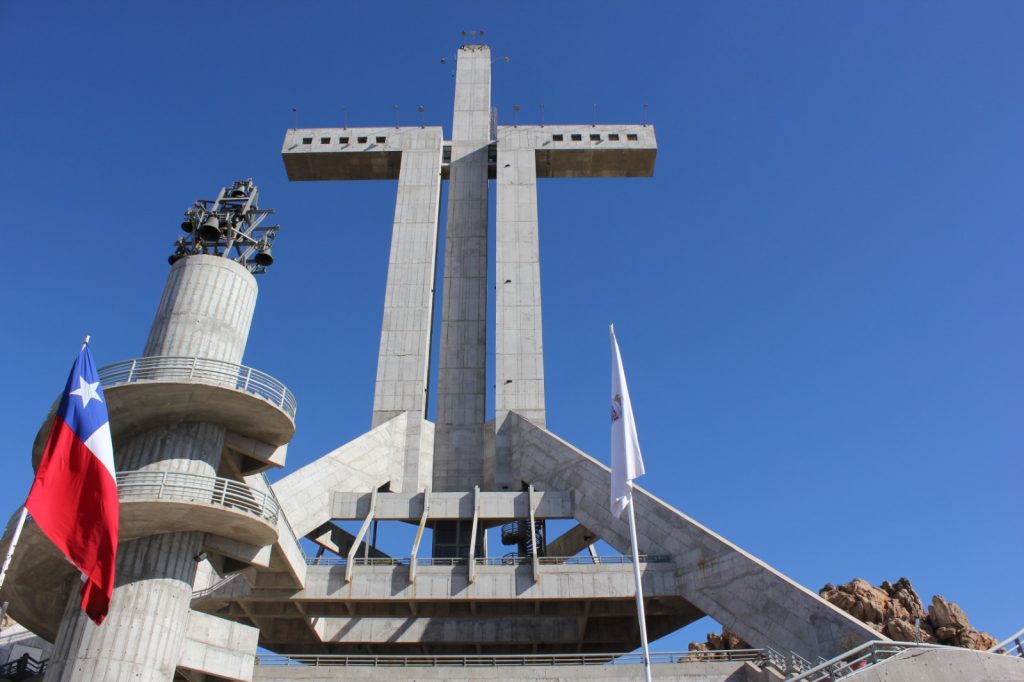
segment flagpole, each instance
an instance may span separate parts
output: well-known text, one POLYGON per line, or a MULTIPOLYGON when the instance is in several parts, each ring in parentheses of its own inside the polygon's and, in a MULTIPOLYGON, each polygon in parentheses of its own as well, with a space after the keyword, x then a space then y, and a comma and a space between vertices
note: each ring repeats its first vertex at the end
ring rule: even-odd
MULTIPOLYGON (((22 530, 25 526, 25 518, 29 515, 29 511, 23 504, 21 513, 17 515, 17 525, 14 529, 14 535, 10 540, 10 546, 7 547, 7 554, 3 559, 3 566, 0 570, 0 587, 3 587, 3 583, 7 576, 7 569, 10 568, 10 562, 14 555, 14 548, 17 547, 17 542, 22 536, 22 530)), ((0 613, 0 618, 4 614, 0 613)), ((4 608, 5 612, 8 609, 4 608)))
POLYGON ((639 626, 643 656, 644 673, 646 682, 651 682, 651 667, 642 590, 635 517, 633 499, 633 493, 634 487, 632 481, 629 481, 629 493, 628 508, 633 568, 636 587, 636 598, 639 626))

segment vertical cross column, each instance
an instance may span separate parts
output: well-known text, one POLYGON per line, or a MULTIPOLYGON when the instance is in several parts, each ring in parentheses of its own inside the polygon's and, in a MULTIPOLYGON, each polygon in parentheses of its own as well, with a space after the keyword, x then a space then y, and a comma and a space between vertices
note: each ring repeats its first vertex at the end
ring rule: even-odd
POLYGON ((457 64, 446 236, 441 347, 438 383, 433 489, 439 491, 469 491, 483 479, 483 422, 485 413, 486 373, 487 249, 488 215, 488 148, 491 136, 490 87, 491 50, 481 44, 460 47, 457 64))
POLYGON ((443 135, 440 128, 406 129, 401 132, 402 150, 376 379, 372 427, 377 426, 403 413, 407 413, 404 449, 396 453, 390 474, 392 491, 397 492, 421 489, 430 482, 431 453, 423 451, 428 444, 422 442, 427 393, 433 308, 433 292, 436 263, 443 135))
POLYGON ((495 461, 487 466, 488 484, 497 489, 512 489, 510 441, 504 429, 505 417, 513 410, 540 427, 545 426, 545 408, 537 199, 536 144, 531 127, 500 127, 498 131, 497 153, 496 230, 495 443, 495 461))

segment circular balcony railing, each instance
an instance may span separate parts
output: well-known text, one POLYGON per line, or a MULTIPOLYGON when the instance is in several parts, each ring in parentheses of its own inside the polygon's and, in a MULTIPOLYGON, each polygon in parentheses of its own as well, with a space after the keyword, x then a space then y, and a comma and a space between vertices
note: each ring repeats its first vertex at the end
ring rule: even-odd
POLYGON ((296 410, 296 400, 291 391, 276 379, 253 368, 217 360, 193 357, 152 356, 133 359, 105 366, 99 370, 99 378, 104 388, 141 382, 176 382, 209 384, 233 389, 254 395, 278 407, 294 421, 296 410))
POLYGON ((234 511, 248 513, 272 525, 276 525, 279 513, 278 501, 270 495, 230 479, 169 471, 137 471, 118 473, 116 477, 120 500, 128 501, 160 500, 204 504, 223 507, 234 511))

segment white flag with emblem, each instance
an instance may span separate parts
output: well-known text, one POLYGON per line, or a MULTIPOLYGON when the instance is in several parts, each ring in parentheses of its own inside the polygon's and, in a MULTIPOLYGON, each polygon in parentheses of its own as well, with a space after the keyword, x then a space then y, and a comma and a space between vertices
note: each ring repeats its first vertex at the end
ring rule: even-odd
POLYGON ((611 510, 618 518, 631 501, 630 482, 645 473, 643 462, 621 357, 613 326, 610 328, 612 348, 611 430, 611 510))

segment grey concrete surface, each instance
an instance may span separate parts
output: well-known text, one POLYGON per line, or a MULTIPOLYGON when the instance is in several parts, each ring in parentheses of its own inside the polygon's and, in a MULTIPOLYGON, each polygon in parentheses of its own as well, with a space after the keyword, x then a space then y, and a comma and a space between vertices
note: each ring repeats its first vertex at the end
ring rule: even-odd
POLYGON ((1007 682, 1024 680, 1024 658, 953 648, 919 650, 915 649, 907 650, 886 661, 856 673, 850 679, 860 682, 1007 682))
POLYGON ((224 679, 249 682, 252 678, 259 633, 258 629, 199 612, 189 611, 179 667, 224 679))
MULTIPOLYGON (((549 680, 561 682, 575 682, 579 680, 643 680, 641 665, 589 666, 542 666, 475 668, 470 669, 453 667, 374 668, 352 667, 330 668, 266 666, 256 666, 252 680, 264 682, 295 680, 305 682, 333 682, 337 680, 363 680, 368 682, 377 680, 406 681, 446 680, 450 682, 467 682, 479 680, 500 680, 504 682, 528 682, 534 680, 549 680)), ((709 662, 704 663, 652 664, 652 678, 666 682, 764 682, 783 679, 778 676, 767 675, 748 663, 730 662, 709 662)))
POLYGON ((440 128, 404 129, 401 135, 402 153, 391 243, 373 407, 372 428, 406 412, 405 444, 392 462, 391 491, 420 491, 431 482, 433 452, 423 450, 422 429, 426 406, 436 267, 443 134, 440 128))
MULTIPOLYGON (((867 641, 880 638, 878 633, 646 491, 637 486, 635 496, 639 552, 671 555, 678 567, 680 596, 754 646, 794 652, 812 661, 818 656, 828 659, 867 641)), ((610 511, 610 469, 554 435, 513 413, 508 417, 514 427, 513 449, 521 476, 539 488, 586 490, 577 500, 576 519, 622 553, 631 551, 627 518, 616 519, 610 511)))
POLYGON ((441 332, 437 394, 437 408, 432 489, 438 491, 465 491, 480 483, 483 477, 482 431, 485 414, 486 379, 488 196, 488 149, 491 137, 490 122, 491 52, 485 45, 467 45, 460 48, 457 62, 446 229, 441 332))
POLYGON ((391 463, 405 447, 406 417, 403 413, 288 475, 275 483, 273 488, 286 515, 297 536, 302 537, 332 519, 332 498, 335 490, 370 492, 387 482, 392 469, 391 463))

